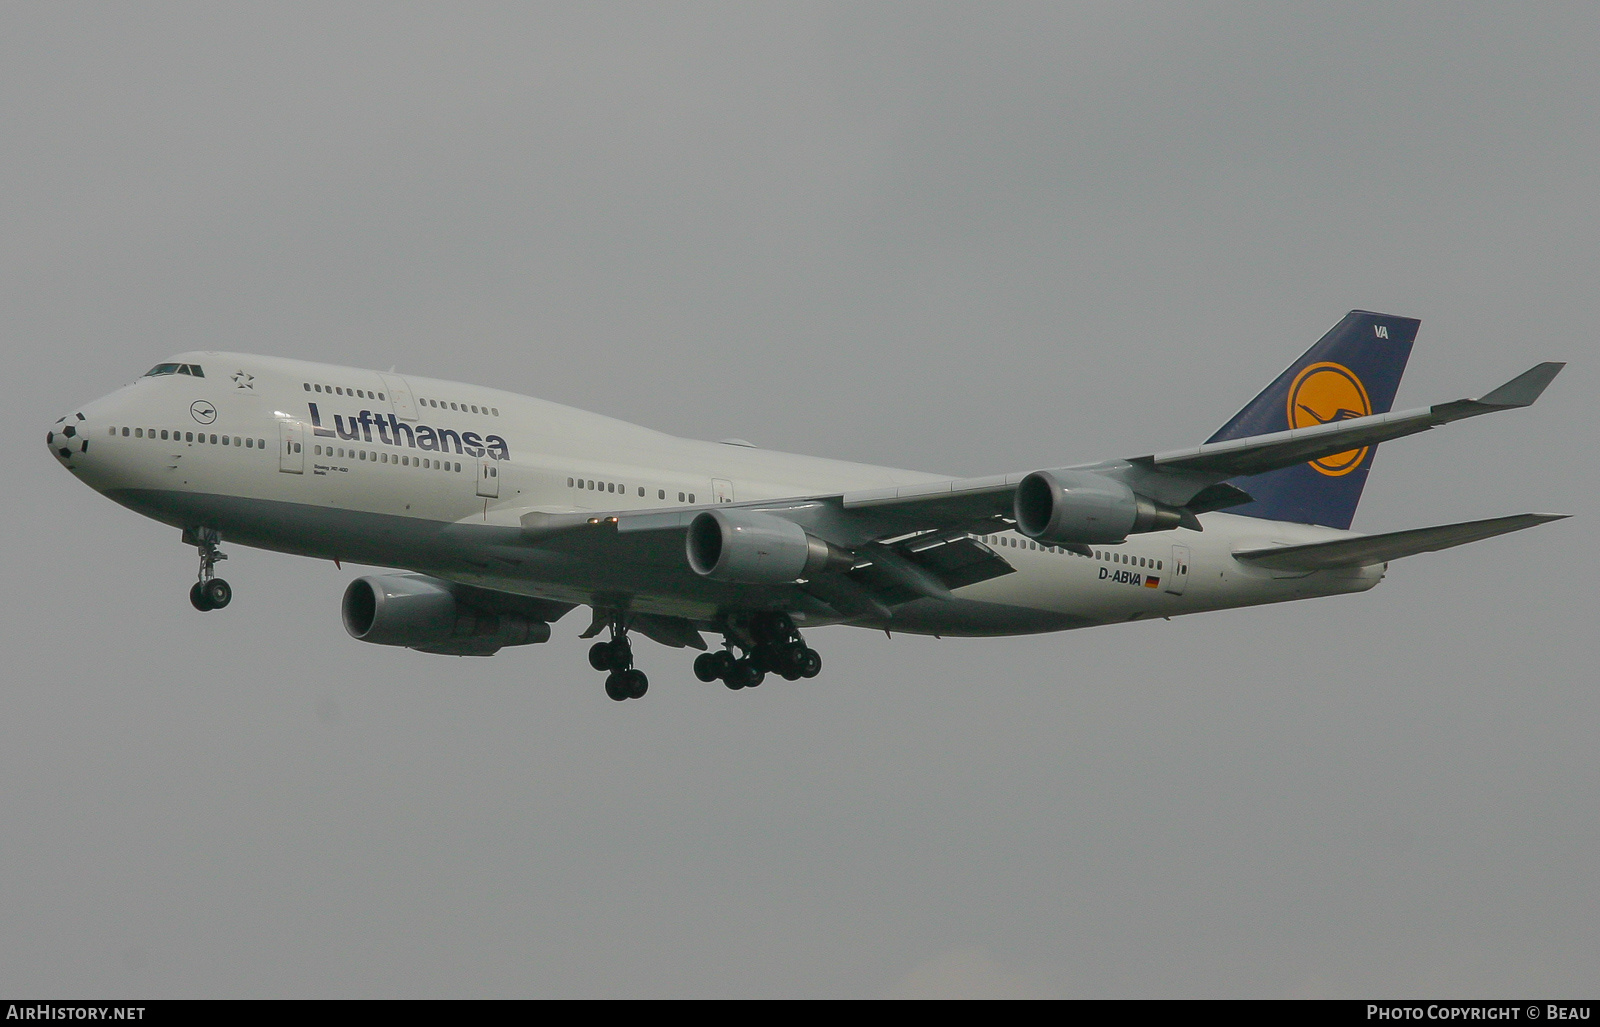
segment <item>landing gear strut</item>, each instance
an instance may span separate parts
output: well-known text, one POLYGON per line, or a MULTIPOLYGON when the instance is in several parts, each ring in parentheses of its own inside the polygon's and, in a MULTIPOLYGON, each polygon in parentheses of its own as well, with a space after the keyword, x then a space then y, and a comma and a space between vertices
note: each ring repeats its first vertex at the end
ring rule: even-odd
POLYGON ((694 661, 694 672, 700 680, 708 682, 720 679, 731 690, 760 686, 768 672, 776 673, 788 680, 816 677, 822 665, 820 654, 806 645, 790 616, 782 613, 767 613, 752 617, 746 624, 730 624, 725 635, 724 649, 719 652, 702 654, 694 661), (744 656, 735 657, 735 647, 744 651, 744 656))
POLYGON ((196 546, 199 552, 200 565, 197 582, 190 589, 189 597, 193 607, 201 612, 224 608, 231 602, 232 594, 231 586, 224 580, 214 576, 214 564, 228 557, 217 548, 222 536, 217 530, 208 528, 187 529, 183 536, 184 543, 196 546))
POLYGON ((609 672, 605 684, 606 695, 617 701, 640 698, 647 692, 648 678, 643 672, 633 667, 633 656, 624 621, 620 615, 613 615, 610 620, 610 641, 596 642, 589 651, 589 661, 595 670, 609 672))

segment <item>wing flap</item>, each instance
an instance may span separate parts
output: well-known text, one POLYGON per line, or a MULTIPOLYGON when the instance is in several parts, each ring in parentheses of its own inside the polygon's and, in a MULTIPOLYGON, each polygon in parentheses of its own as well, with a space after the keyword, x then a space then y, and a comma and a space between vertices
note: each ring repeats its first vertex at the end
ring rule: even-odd
POLYGON ((1446 549, 1564 518, 1569 515, 1541 513, 1523 514, 1323 542, 1238 552, 1233 555, 1239 561, 1274 570, 1314 571, 1375 565, 1408 556, 1446 549))

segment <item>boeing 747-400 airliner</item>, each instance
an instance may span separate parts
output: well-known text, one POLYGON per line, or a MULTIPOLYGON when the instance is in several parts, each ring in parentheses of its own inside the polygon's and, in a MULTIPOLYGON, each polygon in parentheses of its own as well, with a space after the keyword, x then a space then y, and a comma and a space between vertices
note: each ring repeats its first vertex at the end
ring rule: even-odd
POLYGON ((800 630, 833 623, 947 636, 991 636, 1053 631, 1367 590, 1383 578, 1389 560, 1516 531, 1560 516, 1532 513, 1367 536, 1348 530, 1378 444, 1463 418, 1532 404, 1564 365, 1544 362, 1479 398, 1390 413, 1419 321, 1354 310, 1205 443, 1188 449, 979 478, 958 478, 677 438, 618 420, 486 387, 237 352, 192 352, 171 357, 134 382, 63 417, 46 433, 50 455, 87 485, 132 510, 178 528, 201 557, 190 600, 202 612, 228 606, 233 590, 214 573, 221 542, 399 569, 354 579, 343 594, 342 621, 355 639, 438 654, 489 656, 504 647, 548 641, 552 623, 580 605, 592 609, 590 660, 617 701, 644 695, 648 679, 634 664, 633 632, 668 646, 706 650, 705 631, 723 640, 694 661, 695 676, 736 689, 758 686, 770 672, 791 680, 817 675, 822 661, 800 630))

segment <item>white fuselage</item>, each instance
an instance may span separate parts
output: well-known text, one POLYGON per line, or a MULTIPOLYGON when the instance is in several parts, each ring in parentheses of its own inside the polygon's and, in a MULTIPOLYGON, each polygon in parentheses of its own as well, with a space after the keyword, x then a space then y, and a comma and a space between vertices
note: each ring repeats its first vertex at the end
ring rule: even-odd
MULTIPOLYGON (((522 533, 523 515, 691 507, 847 492, 944 480, 945 476, 678 438, 611 418, 481 386, 247 354, 204 352, 172 356, 172 363, 204 371, 146 376, 68 416, 89 446, 63 461, 85 484, 140 512, 181 528, 214 527, 230 541, 308 556, 406 568, 469 584, 580 605, 625 592, 633 609, 711 623, 721 601, 684 567, 658 568, 603 565, 567 556, 545 558, 522 533)), ((1036 545, 1013 532, 980 536, 1017 571, 954 591, 958 603, 918 602, 897 613, 888 627, 945 634, 1006 634, 1117 622, 1365 590, 1382 578, 1383 566, 1311 573, 1264 570, 1235 561, 1233 552, 1348 536, 1334 529, 1215 513, 1202 515, 1203 533, 1183 528, 1139 535, 1087 557, 1036 545)), ((851 622, 887 626, 870 617, 851 622)))

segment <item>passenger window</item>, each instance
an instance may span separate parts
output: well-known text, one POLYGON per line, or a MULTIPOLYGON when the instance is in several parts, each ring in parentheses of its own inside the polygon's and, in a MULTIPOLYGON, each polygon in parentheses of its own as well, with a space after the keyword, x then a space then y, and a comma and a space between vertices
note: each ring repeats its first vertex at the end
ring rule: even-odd
POLYGON ((688 502, 692 504, 695 502, 695 496, 693 493, 689 493, 688 502))
POLYGON ((226 435, 222 435, 222 445, 226 446, 230 445, 230 437, 226 435))
POLYGON ((664 500, 666 494, 664 489, 658 489, 658 500, 664 500))
POLYGON ((679 491, 678 496, 678 500, 680 503, 685 501, 685 493, 679 491))
POLYGON ((168 436, 168 430, 161 430, 160 435, 161 440, 167 440, 168 436))
POLYGON ((498 417, 499 413, 497 408, 491 408, 492 415, 498 417))
POLYGON ((645 489, 642 487, 638 487, 638 496, 641 498, 645 496, 645 489))
POLYGON ((311 391, 311 385, 308 383, 303 383, 303 387, 305 391, 311 391))

